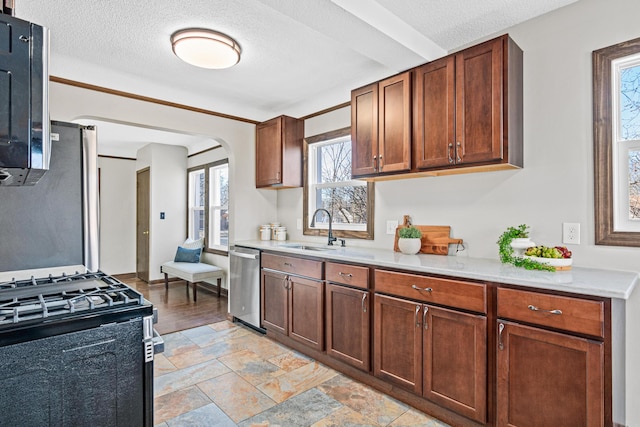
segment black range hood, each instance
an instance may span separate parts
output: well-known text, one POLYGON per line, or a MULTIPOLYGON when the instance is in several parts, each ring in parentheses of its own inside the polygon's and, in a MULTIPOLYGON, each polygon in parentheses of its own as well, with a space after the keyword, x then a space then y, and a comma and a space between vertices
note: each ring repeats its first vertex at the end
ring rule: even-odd
POLYGON ((7 14, 0 14, 0 185, 35 185, 49 168, 51 142, 50 137, 48 105, 48 78, 49 32, 47 28, 16 18, 7 14))

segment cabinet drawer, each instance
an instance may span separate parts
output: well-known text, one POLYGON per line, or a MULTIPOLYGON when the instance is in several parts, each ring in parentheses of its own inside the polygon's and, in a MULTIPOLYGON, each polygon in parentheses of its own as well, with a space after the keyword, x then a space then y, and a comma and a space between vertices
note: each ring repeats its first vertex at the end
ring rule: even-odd
POLYGON ((263 253, 262 258, 262 267, 284 272, 318 279, 322 279, 322 261, 317 261, 293 257, 277 255, 267 253, 263 253))
POLYGON ((511 319, 594 336, 604 337, 604 303, 600 301, 595 301, 576 298, 552 295, 541 293, 502 288, 497 289, 497 311, 498 317, 511 319))
POLYGON ((368 288, 369 270, 367 267, 354 266, 350 265, 330 262, 325 263, 325 269, 326 280, 331 282, 344 284, 366 289, 368 288))
POLYGON ((446 279, 380 270, 375 270, 375 291, 422 301, 429 303, 433 303, 482 313, 486 313, 486 285, 446 279))

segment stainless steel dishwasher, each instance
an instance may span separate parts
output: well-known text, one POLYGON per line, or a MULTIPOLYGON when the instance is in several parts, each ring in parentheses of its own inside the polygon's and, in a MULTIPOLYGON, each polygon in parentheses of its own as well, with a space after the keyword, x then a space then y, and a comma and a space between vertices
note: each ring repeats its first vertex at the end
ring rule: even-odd
POLYGON ((260 279, 260 250, 237 246, 232 246, 230 252, 230 313, 234 318, 254 328, 264 332, 260 325, 260 308, 261 304, 260 279))

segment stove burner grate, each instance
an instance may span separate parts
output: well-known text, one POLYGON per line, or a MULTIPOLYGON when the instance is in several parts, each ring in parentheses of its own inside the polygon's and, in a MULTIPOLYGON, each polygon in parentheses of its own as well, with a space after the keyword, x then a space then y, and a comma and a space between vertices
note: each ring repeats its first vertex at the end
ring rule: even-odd
POLYGON ((98 310, 105 310, 113 307, 144 304, 144 297, 138 292, 116 279, 101 272, 94 273, 86 272, 68 276, 64 275, 56 277, 34 278, 18 281, 14 280, 0 284, 0 325, 11 324, 37 319, 45 319, 57 316, 78 314, 98 310))

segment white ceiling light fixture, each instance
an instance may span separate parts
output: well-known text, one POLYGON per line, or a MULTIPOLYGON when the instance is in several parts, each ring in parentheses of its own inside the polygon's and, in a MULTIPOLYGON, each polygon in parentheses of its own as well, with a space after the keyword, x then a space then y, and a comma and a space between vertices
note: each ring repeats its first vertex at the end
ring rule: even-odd
POLYGON ((222 69, 232 67, 240 61, 241 49, 239 45, 236 41, 224 34, 212 30, 195 28, 193 29, 185 29, 175 32, 171 37, 172 48, 175 55, 184 61, 192 65, 204 68, 213 69, 222 69))

